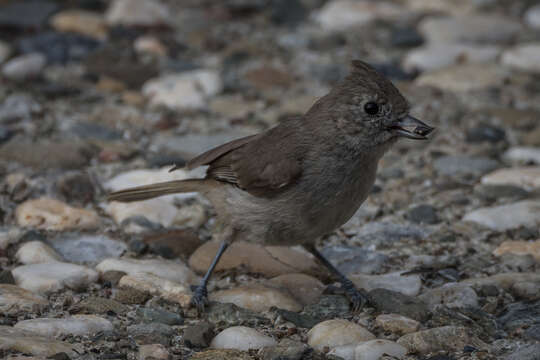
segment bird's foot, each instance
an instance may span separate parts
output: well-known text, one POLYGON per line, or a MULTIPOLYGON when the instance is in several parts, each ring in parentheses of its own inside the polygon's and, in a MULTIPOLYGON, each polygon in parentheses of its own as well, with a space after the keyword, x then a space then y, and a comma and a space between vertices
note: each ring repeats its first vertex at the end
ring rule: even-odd
POLYGON ((369 303, 369 296, 364 289, 357 289, 355 285, 348 279, 344 279, 341 283, 346 295, 351 303, 351 309, 353 313, 358 313, 365 306, 369 303))
POLYGON ((195 307, 196 308, 198 313, 200 314, 204 312, 205 308, 209 303, 208 298, 208 292, 206 286, 207 285, 197 285, 199 286, 194 286, 192 287, 193 295, 190 302, 190 305, 195 307))

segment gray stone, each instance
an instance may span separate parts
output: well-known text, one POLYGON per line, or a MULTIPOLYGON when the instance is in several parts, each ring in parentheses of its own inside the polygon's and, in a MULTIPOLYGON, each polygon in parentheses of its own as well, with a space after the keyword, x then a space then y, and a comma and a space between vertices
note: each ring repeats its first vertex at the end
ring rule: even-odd
POLYGON ((437 214, 437 210, 434 206, 426 204, 422 204, 414 207, 408 211, 407 216, 406 214, 407 219, 415 223, 419 224, 423 223, 428 224, 435 224, 441 221, 440 220, 437 214))
POLYGON ((478 297, 475 291, 471 287, 464 284, 454 283, 449 283, 437 288, 431 289, 425 292, 420 296, 418 298, 423 301, 431 307, 434 307, 438 305, 443 304, 449 307, 455 307, 459 308, 466 307, 478 307, 478 297))
POLYGON ((30 120, 35 116, 41 114, 43 110, 41 104, 29 95, 20 93, 15 93, 6 97, 0 105, 0 123, 6 123, 19 121, 30 120))
POLYGON ((504 231, 518 228, 522 226, 535 227, 540 223, 540 201, 525 200, 516 203, 491 207, 481 208, 468 213, 463 218, 463 220, 475 223, 492 230, 500 231, 504 231))
POLYGON ((257 313, 246 309, 241 308, 231 303, 223 303, 211 302, 205 313, 205 319, 219 327, 244 325, 251 326, 258 326, 262 324, 267 324, 271 321, 257 313))
POLYGON ((273 346, 277 343, 274 339, 261 333, 255 329, 243 326, 234 326, 226 329, 217 334, 211 342, 211 347, 219 349, 236 349, 246 351, 252 349, 260 349, 269 346, 273 346))
POLYGON ((481 185, 483 184, 475 186, 474 191, 478 196, 488 201, 494 201, 498 199, 505 198, 510 198, 523 199, 529 195, 529 192, 522 188, 518 186, 510 185, 481 185))
POLYGON ((12 50, 8 43, 6 43, 2 41, 0 41, 0 64, 4 63, 4 62, 8 59, 12 52, 12 50))
POLYGON ((33 53, 31 54, 21 55, 6 62, 2 68, 2 75, 8 79, 15 81, 25 81, 39 76, 46 65, 46 60, 45 56, 39 53, 33 53))
POLYGON ((422 280, 418 274, 412 274, 404 275, 402 271, 398 271, 390 273, 378 275, 357 274, 349 277, 352 282, 359 288, 369 291, 378 288, 392 290, 410 296, 417 296, 422 286, 422 280))
POLYGON ((168 325, 183 325, 184 321, 183 317, 178 314, 163 309, 155 308, 149 308, 146 307, 142 308, 138 308, 136 311, 137 315, 141 318, 143 322, 150 323, 156 322, 168 325))
POLYGON ((345 275, 356 274, 360 273, 367 274, 379 272, 388 260, 388 257, 384 254, 356 246, 340 245, 336 245, 334 246, 328 246, 322 249, 321 252, 325 257, 345 275))
POLYGON ((154 0, 115 0, 110 3, 110 5, 105 15, 108 24, 112 25, 135 26, 160 26, 167 25, 170 21, 171 12, 165 5, 158 1, 154 0))
POLYGON ((371 247, 369 246, 382 247, 388 246, 405 239, 410 239, 421 240, 426 238, 432 232, 424 227, 414 224, 401 224, 393 222, 384 221, 368 222, 356 231, 350 240, 351 242, 360 244, 364 247, 371 247))
POLYGON ((378 311, 388 313, 396 313, 422 322, 428 319, 430 312, 426 303, 413 297, 405 295, 401 293, 385 289, 376 289, 369 292, 370 300, 373 305, 378 311))
POLYGON ((16 316, 20 314, 39 313, 49 305, 48 301, 44 298, 20 287, 10 284, 0 284, 0 313, 10 316, 16 316))
POLYGON ((309 351, 309 346, 306 344, 286 338, 287 339, 283 339, 277 346, 263 348, 261 352, 262 360, 299 360, 304 359, 304 355, 309 351))
POLYGON ((504 358, 504 360, 536 360, 540 359, 540 344, 532 344, 520 348, 516 351, 513 352, 504 358))
POLYGON ((454 156, 444 156, 439 158, 434 161, 434 167, 437 172, 443 175, 451 176, 468 175, 480 176, 496 169, 500 166, 497 161, 489 158, 481 157, 470 157, 462 155, 456 155, 454 156))
POLYGON ((504 129, 497 126, 482 123, 478 125, 467 130, 466 135, 466 141, 470 143, 488 142, 492 143, 496 143, 502 141, 506 139, 506 133, 504 129))
POLYGON ((99 332, 108 331, 113 331, 113 324, 108 319, 93 315, 76 315, 68 318, 42 318, 19 321, 14 327, 34 333, 41 336, 52 337, 52 338, 71 334, 77 336, 83 336, 92 335, 99 332))
POLYGON ((214 328, 215 328, 213 324, 205 321, 203 321, 197 324, 188 326, 184 331, 183 338, 185 345, 191 348, 207 348, 214 337, 214 328))
POLYGON ((138 344, 153 344, 158 343, 167 346, 175 332, 171 326, 160 323, 150 323, 148 324, 140 324, 128 326, 127 329, 128 334, 134 338, 138 344))
POLYGON ((533 302, 519 302, 508 305, 506 309, 498 319, 505 330, 513 332, 521 328, 525 328, 540 323, 540 299, 533 302))
POLYGON ((311 317, 315 319, 324 320, 336 318, 341 318, 348 314, 350 309, 350 305, 349 301, 345 296, 337 295, 324 295, 320 297, 320 298, 318 303, 305 306, 302 313, 311 317))
POLYGON ((487 349, 487 345, 470 333, 467 328, 463 327, 447 326, 420 331, 402 336, 397 342, 401 345, 405 347, 411 352, 423 354, 440 351, 449 351, 454 352, 463 350, 465 346, 472 346, 481 349, 487 349))
POLYGON ((501 60, 502 64, 522 71, 537 73, 540 73, 540 43, 533 43, 531 44, 520 45, 514 48, 505 51, 502 56, 501 60))
POLYGON ((96 297, 92 296, 87 298, 86 298, 75 304, 70 308, 70 312, 73 313, 104 314, 112 312, 116 314, 122 314, 126 313, 129 309, 128 307, 112 299, 108 299, 103 297, 96 297))
POLYGON ((540 29, 540 4, 538 4, 533 6, 528 9, 527 10, 524 15, 524 19, 527 25, 532 28, 536 29, 540 29))
POLYGON ((94 264, 110 257, 118 257, 126 251, 127 247, 124 243, 109 238, 105 236, 97 235, 91 235, 72 234, 50 240, 50 245, 64 257, 67 261, 77 263, 87 263, 94 264))
POLYGON ((52 339, 49 337, 39 336, 31 332, 9 326, 0 326, 0 348, 4 350, 10 350, 22 353, 36 355, 34 356, 46 357, 61 353, 65 353, 70 357, 75 357, 83 352, 82 347, 78 344, 71 344, 67 342, 59 341, 52 339))

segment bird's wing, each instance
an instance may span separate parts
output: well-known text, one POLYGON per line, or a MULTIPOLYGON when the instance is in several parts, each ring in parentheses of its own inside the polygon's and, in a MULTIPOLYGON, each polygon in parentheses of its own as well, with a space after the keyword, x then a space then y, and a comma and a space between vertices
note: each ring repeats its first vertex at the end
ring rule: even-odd
POLYGON ((295 181, 301 174, 302 170, 298 152, 290 148, 296 146, 294 140, 295 132, 289 128, 279 126, 264 133, 250 136, 229 142, 200 155, 188 162, 187 167, 191 169, 198 166, 209 165, 207 172, 207 178, 211 178, 216 180, 233 184, 255 196, 264 197, 271 197, 295 181))

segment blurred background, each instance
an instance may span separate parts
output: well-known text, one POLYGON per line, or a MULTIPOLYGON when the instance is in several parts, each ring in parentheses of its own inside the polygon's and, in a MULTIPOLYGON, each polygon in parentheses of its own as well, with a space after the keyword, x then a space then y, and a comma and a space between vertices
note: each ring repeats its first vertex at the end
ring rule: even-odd
MULTIPOLYGON (((11 326, 38 317, 68 321, 69 314, 99 314, 108 322, 76 334, 58 324, 56 350, 38 352, 36 345, 16 346, 7 340, 24 335, 0 327, 0 355, 70 353, 65 340, 83 352, 133 358, 141 345, 160 343, 161 347, 145 349, 150 354, 181 358, 206 347, 185 341, 184 320, 155 320, 154 308, 180 315, 186 289, 168 293, 162 280, 187 285, 205 270, 217 247, 210 241, 214 214, 207 201, 195 194, 165 197, 134 204, 105 203, 106 192, 148 183, 204 175, 204 170, 167 172, 173 164, 181 165, 199 153, 229 140, 265 130, 289 116, 300 115, 348 74, 351 59, 362 59, 390 78, 409 100, 413 115, 438 129, 429 142, 401 141, 383 158, 372 195, 346 226, 320 241, 321 250, 359 285, 370 290, 381 287, 422 301, 421 312, 432 314, 430 320, 400 303, 387 304, 388 294, 373 293, 376 311, 354 319, 381 338, 395 340, 404 333, 375 320, 379 312, 395 312, 418 320, 417 330, 460 325, 481 342, 448 344, 457 333, 442 333, 443 343, 419 350, 405 340, 399 343, 418 352, 410 358, 424 359, 441 350, 450 359, 477 354, 511 359, 534 359, 540 338, 540 232, 540 0, 111 0, 0 0, 0 308, 6 313, 0 324, 11 326), (94 330, 105 331, 109 338, 88 338, 94 330), (135 345, 118 342, 126 334, 137 340, 135 345), (422 269, 409 276, 399 276, 401 270, 422 269), (155 278, 129 278, 142 272, 155 278), (167 327, 151 328, 153 321, 167 327), (443 303, 446 312, 433 308, 443 303)), ((241 244, 231 249, 210 289, 240 292, 216 298, 256 311, 245 320, 276 340, 286 335, 305 344, 308 325, 288 319, 283 326, 269 325, 256 314, 268 314, 268 305, 300 311, 316 319, 351 316, 321 290, 331 281, 303 251, 241 244), (291 273, 309 274, 311 279, 277 280, 297 305, 274 303, 269 298, 252 305, 249 290, 237 290, 291 273), (297 290, 303 280, 318 290, 308 296, 297 290)), ((19 328, 36 331, 30 323, 19 328)))

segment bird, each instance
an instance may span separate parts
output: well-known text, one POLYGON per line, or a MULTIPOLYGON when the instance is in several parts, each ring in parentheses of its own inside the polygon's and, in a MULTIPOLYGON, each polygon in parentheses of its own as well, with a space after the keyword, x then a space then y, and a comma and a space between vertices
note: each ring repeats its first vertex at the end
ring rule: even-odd
MULTIPOLYGON (((198 155, 185 165, 188 170, 207 165, 206 176, 202 179, 176 180, 140 186, 110 193, 107 200, 126 202, 139 201, 174 193, 197 192, 206 197, 217 212, 214 235, 220 242, 219 248, 200 284, 193 288, 191 303, 201 313, 209 303, 207 284, 222 255, 231 243, 241 240, 259 244, 288 246, 302 245, 334 275, 349 299, 353 311, 358 311, 369 303, 369 296, 363 289, 359 289, 327 259, 321 253, 315 246, 317 240, 335 230, 348 221, 367 198, 375 181, 378 162, 399 138, 426 140, 434 128, 410 115, 410 104, 390 81, 368 64, 360 60, 352 60, 348 75, 324 96, 318 99, 304 115, 292 117, 265 131, 231 141, 198 155)), ((175 165, 170 171, 178 169, 175 165)))

